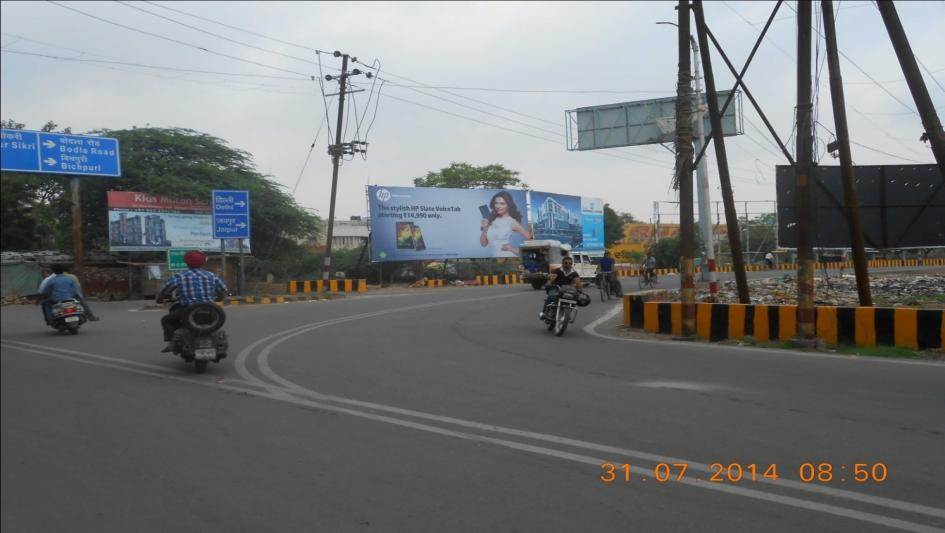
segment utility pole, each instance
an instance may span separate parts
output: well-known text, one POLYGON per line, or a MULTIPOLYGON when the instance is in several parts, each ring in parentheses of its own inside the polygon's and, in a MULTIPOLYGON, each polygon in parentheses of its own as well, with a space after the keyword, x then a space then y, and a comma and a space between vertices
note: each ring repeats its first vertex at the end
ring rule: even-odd
POLYGON ((744 260, 742 253, 740 231, 729 170, 721 121, 721 116, 708 43, 708 33, 705 21, 702 0, 695 0, 694 9, 703 68, 705 75, 706 92, 713 143, 715 150, 727 229, 727 233, 739 300, 743 304, 750 303, 744 260))
MULTIPOLYGON (((331 257, 338 174, 341 156, 367 149, 362 145, 361 149, 354 147, 354 143, 343 143, 343 115, 347 81, 350 76, 362 74, 359 69, 354 69, 349 73, 347 69, 350 56, 334 50, 333 56, 342 58, 342 66, 341 73, 337 78, 339 82, 338 105, 338 111, 334 143, 328 147, 328 152, 331 157, 333 166, 330 205, 326 238, 326 244, 322 275, 323 283, 323 291, 327 292, 329 288, 329 282, 331 274, 331 257)), ((327 74, 324 79, 331 81, 336 78, 327 74)), ((366 77, 371 78, 372 74, 368 72, 366 77)))
POLYGON ((695 331, 695 291, 693 262, 694 240, 694 218, 692 170, 693 166, 691 70, 689 50, 690 28, 690 11, 689 0, 680 0, 678 6, 678 55, 679 59, 677 87, 676 131, 676 167, 680 206, 680 261, 679 268, 681 288, 681 338, 693 337, 695 331))
POLYGON ((80 179, 77 175, 70 178, 72 209, 72 227, 73 249, 73 273, 78 276, 83 268, 84 262, 84 257, 82 227, 82 219, 80 189, 80 179))
POLYGON ((832 0, 822 0, 822 7, 832 105, 839 153, 844 194, 844 206, 850 238, 859 302, 860 306, 872 306, 871 294, 863 233, 859 215, 859 205, 851 153, 842 81, 832 0))
MULTIPOLYGON (((711 215, 711 202, 707 171, 707 162, 704 156, 699 162, 696 169, 698 188, 699 221, 706 261, 701 267, 701 280, 709 282, 710 297, 714 300, 718 291, 715 269, 716 258, 714 248, 712 243, 713 237, 711 215)), ((695 38, 690 34, 695 85, 695 93, 694 98, 696 130, 695 149, 697 153, 701 152, 705 143, 704 120, 706 107, 702 102, 702 88, 700 68, 699 47, 695 38)))
POLYGON ((937 163, 945 181, 945 132, 932 102, 926 85, 921 75, 914 55, 897 13, 894 3, 890 1, 878 1, 877 5, 883 20, 919 113, 937 163))
POLYGON ((812 8, 811 2, 798 2, 797 35, 797 96, 796 123, 797 129, 795 175, 796 184, 795 199, 797 218, 797 334, 799 339, 807 341, 815 338, 815 312, 813 300, 814 268, 813 245, 811 235, 812 216, 810 183, 811 179, 813 149, 812 126, 811 73, 811 30, 812 8))

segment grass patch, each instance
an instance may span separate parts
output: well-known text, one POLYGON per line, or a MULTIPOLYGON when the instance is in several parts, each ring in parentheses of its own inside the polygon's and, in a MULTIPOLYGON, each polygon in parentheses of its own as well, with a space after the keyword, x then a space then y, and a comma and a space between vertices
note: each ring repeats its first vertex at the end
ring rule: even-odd
POLYGON ((829 346, 819 345, 815 348, 799 348, 790 340, 762 343, 751 337, 746 337, 740 341, 735 341, 742 344, 766 348, 797 350, 811 352, 828 353, 849 355, 879 357, 913 359, 945 359, 945 353, 938 351, 928 351, 922 352, 900 347, 888 346, 861 347, 841 345, 833 345, 829 346))

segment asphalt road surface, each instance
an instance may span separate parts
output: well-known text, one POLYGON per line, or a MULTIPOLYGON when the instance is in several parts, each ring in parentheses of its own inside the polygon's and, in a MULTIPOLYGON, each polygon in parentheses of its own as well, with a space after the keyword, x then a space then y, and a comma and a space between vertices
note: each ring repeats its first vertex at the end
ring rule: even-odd
POLYGON ((2 308, 2 531, 696 531, 945 531, 945 364, 614 338, 618 304, 594 301, 560 339, 536 320, 543 294, 528 287, 472 287, 356 297, 335 301, 227 308, 231 356, 202 375, 161 349, 159 311, 140 310, 141 302, 97 304, 101 322, 86 324, 77 336, 61 335, 44 326, 37 307, 18 306, 2 308))

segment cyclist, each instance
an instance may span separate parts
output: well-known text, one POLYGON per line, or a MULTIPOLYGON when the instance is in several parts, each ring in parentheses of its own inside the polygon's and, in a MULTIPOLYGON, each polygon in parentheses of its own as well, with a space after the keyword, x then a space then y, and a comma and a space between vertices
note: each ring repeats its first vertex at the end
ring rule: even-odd
POLYGON ((644 276, 655 281, 656 277, 655 273, 656 263, 656 259, 649 253, 644 263, 644 276))
POLYGON ((598 264, 597 273, 600 277, 602 284, 607 283, 605 286, 615 294, 620 295, 619 285, 614 275, 614 266, 615 262, 610 251, 605 251, 603 257, 598 264))

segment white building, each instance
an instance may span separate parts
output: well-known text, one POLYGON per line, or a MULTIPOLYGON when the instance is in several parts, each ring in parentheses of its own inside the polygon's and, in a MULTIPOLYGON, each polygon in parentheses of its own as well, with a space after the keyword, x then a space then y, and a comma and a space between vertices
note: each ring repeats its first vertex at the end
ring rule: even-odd
MULTIPOLYGON (((367 243, 370 232, 370 227, 369 218, 365 218, 352 216, 350 220, 335 220, 333 227, 332 250, 347 249, 357 249, 363 247, 367 243)), ((319 237, 318 246, 324 246, 327 233, 327 224, 323 224, 319 237)))

